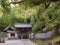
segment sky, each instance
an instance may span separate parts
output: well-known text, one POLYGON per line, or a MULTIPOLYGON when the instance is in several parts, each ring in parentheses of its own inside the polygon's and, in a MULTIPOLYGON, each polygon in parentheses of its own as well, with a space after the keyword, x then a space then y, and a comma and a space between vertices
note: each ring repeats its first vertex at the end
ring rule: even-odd
MULTIPOLYGON (((14 4, 16 5, 13 4, 9 4, 12 6, 10 7, 19 6, 19 4, 14 4)), ((13 2, 11 0, 8 1, 13 2)), ((19 1, 20 1, 21 0, 19 0, 19 1)))

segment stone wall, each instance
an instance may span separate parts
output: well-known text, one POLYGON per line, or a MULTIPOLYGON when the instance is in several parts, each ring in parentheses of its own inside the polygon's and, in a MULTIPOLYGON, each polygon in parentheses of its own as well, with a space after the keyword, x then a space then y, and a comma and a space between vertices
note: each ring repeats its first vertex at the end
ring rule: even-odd
MULTIPOLYGON (((35 38, 40 38, 41 39, 48 38, 52 36, 52 31, 50 31, 46 33, 39 33, 35 34, 35 38)), ((33 34, 35 33, 31 33, 31 38, 33 38, 33 34)))

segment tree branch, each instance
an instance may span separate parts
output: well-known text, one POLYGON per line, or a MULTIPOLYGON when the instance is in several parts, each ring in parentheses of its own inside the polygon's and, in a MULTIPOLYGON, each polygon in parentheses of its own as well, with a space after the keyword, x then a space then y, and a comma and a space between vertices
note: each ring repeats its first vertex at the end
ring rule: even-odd
POLYGON ((16 2, 11 2, 8 4, 18 4, 26 1, 18 1, 16 2))
MULTIPOLYGON (((26 2, 28 0, 23 0, 21 1, 11 2, 7 4, 3 4, 9 6, 11 4, 19 4, 23 2, 26 2)), ((46 4, 46 2, 45 4, 46 9, 47 9, 52 1, 55 2, 54 0, 51 0, 47 1, 50 3, 46 4), (51 2, 49 2, 49 1, 50 1, 51 2)), ((44 2, 46 1, 44 0, 40 1, 38 1, 34 3, 34 4, 38 5, 42 3, 43 2, 44 2)), ((60 0, 55 0, 58 1, 60 0)))
POLYGON ((45 8, 46 10, 49 6, 51 2, 51 0, 47 5, 45 1, 45 8))
POLYGON ((19 4, 23 2, 26 2, 24 1, 18 1, 16 2, 11 2, 7 4, 3 4, 3 5, 8 6, 11 4, 19 4))

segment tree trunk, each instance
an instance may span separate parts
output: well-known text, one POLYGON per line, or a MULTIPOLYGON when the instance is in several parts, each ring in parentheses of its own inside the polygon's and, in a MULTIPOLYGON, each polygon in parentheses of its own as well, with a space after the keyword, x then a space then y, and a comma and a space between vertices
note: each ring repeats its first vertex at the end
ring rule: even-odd
POLYGON ((52 30, 52 35, 57 35, 58 33, 58 31, 56 27, 53 27, 52 30))

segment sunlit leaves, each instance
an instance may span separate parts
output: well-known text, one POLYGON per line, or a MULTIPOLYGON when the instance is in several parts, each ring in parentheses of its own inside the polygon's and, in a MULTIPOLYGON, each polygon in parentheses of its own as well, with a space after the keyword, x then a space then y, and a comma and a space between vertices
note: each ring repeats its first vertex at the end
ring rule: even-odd
POLYGON ((17 18, 21 17, 19 18, 26 18, 31 15, 32 15, 36 13, 36 9, 34 8, 29 8, 25 9, 23 6, 19 7, 20 6, 14 8, 15 11, 16 9, 15 14, 17 17, 17 18), (29 16, 27 16, 27 15, 28 15, 29 16))
POLYGON ((2 30, 7 27, 9 24, 13 25, 14 23, 14 21, 12 15, 4 15, 0 17, 3 17, 1 18, 0 19, 0 31, 4 31, 2 30))
MULTIPOLYGON (((15 22, 14 23, 27 23, 28 22, 31 23, 33 25, 33 28, 32 29, 34 31, 36 31, 46 27, 52 27, 56 25, 60 24, 60 2, 51 2, 49 6, 47 9, 45 9, 45 2, 46 2, 46 5, 48 5, 49 4, 49 1, 48 0, 44 0, 45 2, 42 2, 42 0, 26 0, 26 2, 19 3, 17 7, 16 5, 14 4, 15 5, 14 7, 10 7, 10 5, 5 5, 9 3, 10 3, 8 0, 0 0, 1 2, 0 3, 1 3, 1 10, 0 10, 0 15, 4 15, 1 17, 1 22, 0 22, 1 25, 0 26, 2 25, 2 27, 1 28, 4 27, 5 24, 5 27, 6 27, 6 25, 10 24, 10 23, 12 23, 12 20, 13 20, 12 17, 16 18, 14 20, 15 22), (12 16, 11 16, 12 15, 12 16), (15 16, 15 17, 14 16, 15 16), (31 20, 31 21, 30 21, 31 20), (29 21, 30 21, 30 22, 29 21)), ((17 2, 17 0, 15 0, 13 2, 17 2)), ((18 0, 19 2, 20 0, 18 0)))
POLYGON ((9 0, 1 0, 0 2, 1 6, 3 9, 3 11, 1 11, 5 14, 4 15, 6 14, 7 16, 9 12, 10 14, 11 9, 10 11, 10 6, 6 5, 9 3, 9 0))
MULTIPOLYGON (((45 6, 41 7, 40 6, 40 11, 38 11, 37 15, 36 13, 34 20, 35 18, 34 22, 35 22, 33 27, 32 30, 35 31, 39 30, 42 28, 46 27, 47 29, 49 27, 50 28, 55 26, 59 24, 60 24, 60 20, 59 22, 60 18, 60 14, 59 16, 60 12, 59 9, 60 11, 59 5, 60 3, 58 2, 54 2, 50 4, 49 8, 45 9, 43 7, 45 6), (41 12, 41 10, 42 10, 42 11, 41 12), (39 23, 38 24, 38 22, 39 22, 39 23), (42 22, 42 23, 41 24, 41 22, 42 22), (40 29, 39 29, 39 28, 40 28, 40 29)), ((32 22, 33 22, 33 21, 32 20, 32 22)))

